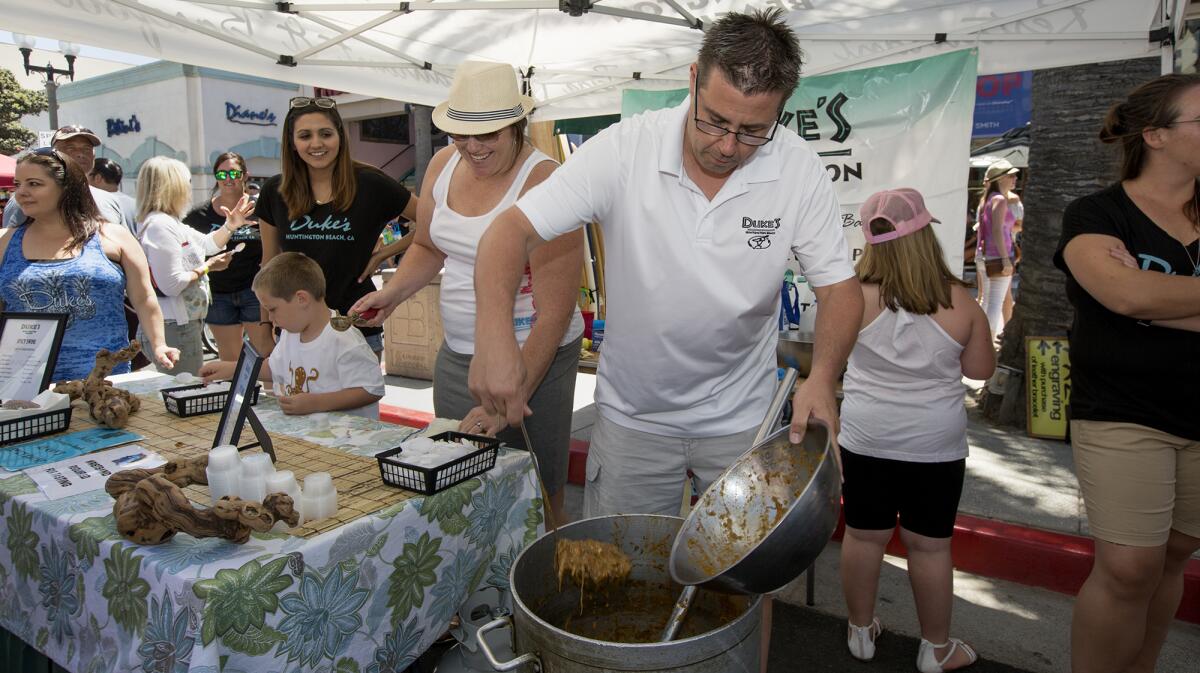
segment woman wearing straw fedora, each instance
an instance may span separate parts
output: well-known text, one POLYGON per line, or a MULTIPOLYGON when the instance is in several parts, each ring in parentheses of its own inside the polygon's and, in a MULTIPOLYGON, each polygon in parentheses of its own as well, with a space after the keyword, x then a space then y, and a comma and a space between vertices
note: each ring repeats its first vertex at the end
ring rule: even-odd
MULTIPOLYGON (((360 281, 371 261, 379 236, 388 223, 399 216, 414 219, 417 199, 395 180, 373 166, 351 159, 344 125, 333 98, 292 97, 282 130, 282 172, 264 183, 254 214, 259 219, 263 265, 281 251, 302 253, 318 262, 325 276, 327 305, 345 314, 357 300, 375 289, 368 275, 360 281)), ((377 356, 383 349, 382 330, 377 326, 359 328, 377 356)))
MULTIPOLYGON (((387 287, 361 298, 351 310, 379 309, 371 324, 380 324, 395 307, 432 280, 444 267, 440 305, 445 337, 434 371, 434 401, 437 417, 462 419, 460 431, 478 434, 496 434, 507 443, 524 447, 523 434, 496 417, 488 417, 468 393, 467 376, 475 345, 475 314, 474 267, 479 239, 495 217, 554 171, 556 163, 530 145, 524 135, 534 100, 520 93, 514 69, 506 64, 467 61, 458 67, 448 100, 435 108, 432 121, 454 141, 430 161, 417 212, 415 239, 387 287)), ((517 294, 512 320, 528 371, 529 407, 532 412, 526 425, 556 521, 561 523, 575 376, 583 325, 576 302, 583 247, 582 230, 543 245, 532 256, 517 294)))
POLYGON ((981 303, 987 316, 993 337, 1000 332, 1011 313, 1011 288, 1016 257, 1014 238, 1023 217, 1023 206, 1018 195, 1013 191, 1019 170, 1002 158, 990 165, 985 173, 985 190, 978 207, 978 247, 976 255, 977 265, 983 265, 983 273, 978 274, 981 303))

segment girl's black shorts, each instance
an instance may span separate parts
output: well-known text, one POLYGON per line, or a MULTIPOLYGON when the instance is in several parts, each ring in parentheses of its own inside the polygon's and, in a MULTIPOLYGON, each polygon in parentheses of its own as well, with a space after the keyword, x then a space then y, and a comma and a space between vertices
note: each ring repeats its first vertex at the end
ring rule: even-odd
POLYGON ((952 535, 965 474, 965 458, 949 462, 925 463, 864 456, 842 448, 841 452, 844 480, 842 488, 844 517, 847 525, 860 530, 889 530, 895 527, 898 519, 901 526, 911 532, 933 538, 948 538, 952 535))

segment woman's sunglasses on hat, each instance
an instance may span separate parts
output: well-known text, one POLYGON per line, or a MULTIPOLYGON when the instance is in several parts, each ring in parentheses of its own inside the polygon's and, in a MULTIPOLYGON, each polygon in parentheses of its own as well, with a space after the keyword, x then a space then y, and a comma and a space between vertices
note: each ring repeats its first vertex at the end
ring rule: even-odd
POLYGON ((303 108, 313 106, 324 109, 332 109, 336 107, 336 100, 326 97, 315 97, 299 96, 289 99, 289 108, 294 109, 303 108))
POLYGON ((238 180, 244 175, 244 171, 235 169, 231 169, 229 170, 219 170, 214 173, 215 178, 219 181, 223 181, 227 179, 238 180))

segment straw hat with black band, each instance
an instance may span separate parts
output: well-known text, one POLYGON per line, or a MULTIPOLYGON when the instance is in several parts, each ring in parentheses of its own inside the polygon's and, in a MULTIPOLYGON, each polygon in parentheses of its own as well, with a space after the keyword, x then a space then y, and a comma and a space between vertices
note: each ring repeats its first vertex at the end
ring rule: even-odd
POLYGON ((988 166, 985 175, 985 183, 987 183, 1004 176, 1009 175, 1014 175, 1019 173, 1019 169, 1015 167, 1006 159, 1000 159, 988 166))
POLYGON ((432 116, 433 123, 445 133, 460 135, 483 135, 505 128, 529 116, 534 108, 533 98, 521 94, 515 71, 509 64, 465 61, 458 66, 450 91, 448 100, 435 107, 432 116))

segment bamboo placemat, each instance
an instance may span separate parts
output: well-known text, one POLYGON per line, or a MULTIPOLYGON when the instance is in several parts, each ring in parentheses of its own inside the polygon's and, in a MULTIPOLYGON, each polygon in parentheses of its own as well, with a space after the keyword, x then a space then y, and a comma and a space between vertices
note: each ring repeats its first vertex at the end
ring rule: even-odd
MULTIPOLYGON (((300 483, 305 475, 315 472, 329 472, 337 490, 338 508, 336 515, 325 519, 304 523, 287 531, 291 535, 309 538, 418 495, 412 492, 388 486, 382 482, 376 459, 351 454, 286 435, 271 433, 277 470, 292 470, 300 483)), ((160 393, 139 396, 142 402, 140 410, 130 415, 126 430, 144 436, 136 442, 161 454, 167 459, 199 457, 205 455, 211 448, 221 414, 217 413, 181 418, 166 411, 160 393)), ((83 430, 98 426, 89 415, 86 404, 76 402, 69 431, 83 430)), ((189 500, 200 507, 209 507, 212 501, 207 485, 194 484, 183 489, 189 500)), ((253 436, 248 423, 242 434, 242 442, 253 436)), ((258 447, 248 452, 259 452, 258 447)))

